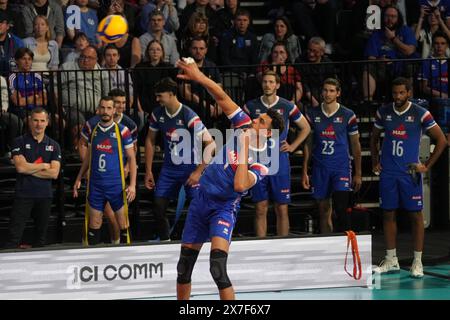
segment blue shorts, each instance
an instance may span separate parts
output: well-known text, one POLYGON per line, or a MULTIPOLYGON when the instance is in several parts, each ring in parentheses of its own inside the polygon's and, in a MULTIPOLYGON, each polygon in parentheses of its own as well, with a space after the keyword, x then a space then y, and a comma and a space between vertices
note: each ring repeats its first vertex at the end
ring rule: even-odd
POLYGON ((109 202, 113 211, 115 212, 119 210, 124 206, 123 195, 123 191, 122 186, 120 181, 116 184, 112 184, 104 185, 96 183, 91 183, 89 186, 88 202, 90 207, 96 210, 103 212, 107 201, 109 202))
POLYGON ((281 204, 288 204, 291 202, 290 193, 290 182, 291 184, 290 174, 277 174, 267 176, 254 186, 250 191, 252 197, 252 201, 256 203, 262 201, 269 199, 281 204))
POLYGON ((351 168, 348 168, 340 170, 331 170, 324 167, 316 165, 312 169, 312 179, 311 183, 312 185, 313 197, 318 200, 326 199, 331 197, 332 193, 336 191, 351 191, 351 168))
MULTIPOLYGON (((156 184, 154 196, 161 198, 176 199, 182 186, 185 184, 191 173, 195 170, 195 166, 184 166, 179 168, 171 166, 165 166, 163 165, 156 184)), ((193 199, 197 189, 196 187, 192 188, 192 187, 185 186, 186 196, 188 200, 193 199)))
POLYGON ((394 176, 381 173, 379 186, 380 200, 380 208, 387 211, 392 211, 396 209, 401 208, 411 212, 418 212, 422 210, 423 206, 423 196, 422 179, 420 175, 415 181, 411 175, 394 176))
POLYGON ((239 209, 240 199, 231 201, 218 201, 208 197, 206 194, 200 187, 189 207, 187 217, 183 231, 182 238, 182 243, 203 243, 208 241, 213 237, 222 237, 230 243, 236 220, 237 213, 239 209))

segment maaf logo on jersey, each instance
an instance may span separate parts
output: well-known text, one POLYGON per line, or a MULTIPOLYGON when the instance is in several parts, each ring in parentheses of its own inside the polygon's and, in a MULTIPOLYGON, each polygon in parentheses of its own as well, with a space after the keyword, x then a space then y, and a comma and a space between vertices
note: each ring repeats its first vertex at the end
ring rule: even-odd
POLYGON ((100 143, 96 145, 96 149, 101 152, 112 153, 113 153, 113 150, 112 145, 109 139, 106 139, 100 143))
POLYGON ((402 124, 400 124, 396 129, 392 130, 392 136, 399 139, 408 139, 408 137, 405 126, 402 124))
POLYGON ((321 137, 335 140, 336 138, 336 134, 333 125, 329 125, 326 129, 322 131, 320 135, 321 137))
POLYGON ((177 132, 175 131, 178 129, 174 128, 171 128, 167 130, 166 134, 166 138, 170 141, 178 141, 179 136, 177 132))

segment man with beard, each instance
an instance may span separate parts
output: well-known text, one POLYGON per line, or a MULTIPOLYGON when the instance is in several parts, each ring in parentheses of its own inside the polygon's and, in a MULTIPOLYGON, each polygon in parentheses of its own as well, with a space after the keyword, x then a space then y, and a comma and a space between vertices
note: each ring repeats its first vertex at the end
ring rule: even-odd
POLYGON ((320 221, 320 230, 322 234, 337 231, 345 231, 350 229, 349 217, 346 211, 348 207, 351 188, 356 192, 360 189, 362 180, 361 173, 361 149, 356 116, 353 111, 341 105, 337 100, 341 92, 341 84, 337 79, 329 78, 324 81, 322 92, 323 102, 320 107, 310 108, 306 115, 313 131, 311 137, 305 147, 302 182, 303 188, 308 189, 312 186, 313 196, 318 202, 320 221), (313 160, 311 186, 307 172, 311 152, 313 160), (332 215, 333 207, 337 217, 337 226, 333 229, 332 215), (350 154, 350 147, 352 152, 355 168, 352 179, 352 170, 350 154))
MULTIPOLYGON (((257 119, 261 114, 266 113, 269 109, 277 111, 284 118, 285 128, 280 137, 279 167, 277 172, 272 174, 251 189, 252 200, 256 203, 255 229, 257 237, 265 237, 267 233, 267 215, 269 203, 269 198, 275 202, 274 210, 277 218, 277 236, 287 236, 289 233, 289 226, 288 205, 290 202, 290 187, 291 183, 290 172, 289 153, 294 152, 305 139, 309 135, 310 127, 306 119, 301 113, 295 104, 281 97, 277 96, 277 90, 280 86, 280 77, 273 71, 266 71, 263 75, 262 82, 263 96, 250 101, 243 107, 244 111, 249 114, 251 119, 257 119), (296 139, 290 145, 287 141, 290 120, 295 123, 300 130, 297 135, 296 139)), ((275 148, 275 142, 270 139, 269 150, 275 148)))
POLYGON ((374 32, 369 39, 365 49, 365 57, 369 60, 377 60, 386 62, 375 63, 368 66, 368 70, 364 70, 362 82, 364 99, 366 101, 372 101, 377 86, 377 82, 384 82, 402 74, 406 76, 412 76, 411 66, 401 62, 388 62, 393 59, 408 59, 413 58, 416 51, 417 43, 414 33, 409 27, 404 25, 402 16, 397 7, 393 6, 387 6, 382 15, 382 28, 374 32))
POLYGON ((81 180, 88 170, 87 204, 89 221, 89 229, 85 228, 88 244, 95 245, 99 243, 103 212, 107 201, 115 213, 121 230, 121 234, 127 233, 127 203, 134 200, 136 193, 136 179, 137 171, 134 146, 130 130, 123 125, 114 121, 116 109, 113 98, 104 95, 99 102, 98 113, 100 120, 95 116, 85 123, 82 133, 82 139, 90 145, 73 187, 73 196, 78 198, 78 190, 81 184, 81 180), (129 187, 125 187, 125 180, 124 167, 129 163, 130 177, 129 187))
POLYGON ((426 173, 434 164, 446 146, 446 140, 444 134, 433 118, 429 111, 409 101, 413 89, 406 78, 396 78, 392 84, 392 94, 394 103, 385 105, 378 109, 371 139, 371 149, 373 172, 380 176, 379 190, 380 194, 380 206, 384 211, 383 226, 387 252, 386 256, 379 267, 375 268, 373 272, 382 273, 399 272, 400 268, 396 254, 396 236, 397 232, 396 219, 396 209, 403 209, 410 213, 411 218, 414 248, 414 258, 411 268, 411 276, 417 278, 423 277, 423 268, 421 260, 424 238, 424 219, 422 211, 423 203, 422 173, 426 173), (419 161, 419 151, 422 132, 426 132, 436 143, 434 149, 429 158, 424 164, 419 161), (385 133, 381 149, 381 162, 379 155, 379 144, 381 133, 384 129, 385 133))

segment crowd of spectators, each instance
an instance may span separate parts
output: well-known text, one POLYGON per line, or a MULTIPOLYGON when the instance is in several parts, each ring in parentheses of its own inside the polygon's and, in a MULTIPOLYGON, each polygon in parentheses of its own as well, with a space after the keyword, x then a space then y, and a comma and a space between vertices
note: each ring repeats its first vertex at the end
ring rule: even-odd
MULTIPOLYGON (((7 92, 2 98, 1 128, 9 137, 22 129, 24 116, 36 103, 18 103, 24 99, 24 93, 35 97, 35 91, 41 91, 39 101, 48 110, 50 105, 62 106, 65 128, 74 128, 78 122, 91 115, 100 96, 113 88, 121 88, 130 97, 129 106, 139 111, 139 128, 145 128, 146 117, 156 105, 152 87, 157 80, 166 76, 176 79, 175 63, 180 57, 191 56, 214 80, 223 85, 231 96, 241 102, 258 96, 260 73, 268 69, 275 70, 281 77, 280 95, 302 106, 317 106, 321 103, 320 83, 329 76, 340 77, 339 68, 333 62, 360 60, 374 61, 354 70, 347 80, 355 83, 359 101, 371 101, 383 96, 383 86, 390 78, 401 75, 416 81, 421 92, 428 98, 448 98, 446 59, 450 53, 448 46, 443 54, 441 49, 450 37, 450 8, 446 1, 398 0, 316 0, 268 1, 269 8, 255 12, 254 7, 242 7, 239 0, 107 0, 0 0, 0 73, 7 92), (113 45, 103 43, 96 34, 98 22, 108 14, 121 14, 128 20, 129 32, 113 45), (17 72, 29 72, 17 58, 16 54, 23 46, 31 51, 32 85, 18 81, 31 75, 17 76, 17 72), (381 29, 373 30, 367 26, 367 7, 376 4, 382 14, 377 18, 381 25, 381 29), (391 59, 437 58, 441 63, 427 62, 406 63, 391 59), (79 25, 66 23, 73 20, 73 5, 78 6, 80 14, 79 25), (271 21, 266 25, 252 23, 254 18, 271 21), (59 77, 53 75, 54 70, 63 70, 59 77), (18 83, 22 85, 23 94, 17 87, 18 83), (439 80, 431 80, 439 74, 439 80)), ((191 84, 182 84, 179 90, 184 102, 193 104, 199 114, 218 117, 217 109, 206 93, 191 84)))

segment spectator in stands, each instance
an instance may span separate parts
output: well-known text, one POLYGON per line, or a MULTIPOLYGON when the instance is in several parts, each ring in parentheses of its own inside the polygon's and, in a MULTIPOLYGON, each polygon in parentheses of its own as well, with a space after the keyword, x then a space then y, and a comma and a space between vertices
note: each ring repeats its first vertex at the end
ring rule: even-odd
MULTIPOLYGON (((9 104, 9 97, 6 79, 0 75, 0 84, 1 88, 0 95, 1 99, 0 120, 0 126, 3 132, 0 134, 4 135, 4 141, 6 142, 6 146, 2 146, 2 150, 6 152, 6 157, 11 159, 11 155, 10 151, 14 143, 15 138, 22 132, 22 128, 23 124, 21 120, 14 114, 8 112, 9 104)), ((10 159, 7 159, 7 163, 9 163, 10 159)))
POLYGON ((73 40, 73 41, 75 45, 75 50, 71 52, 68 53, 64 60, 64 63, 71 62, 77 62, 81 53, 85 48, 89 46, 89 42, 87 36, 82 32, 78 32, 75 36, 73 40))
MULTIPOLYGON (((185 82, 182 87, 181 94, 185 101, 189 102, 194 111, 200 115, 202 119, 207 119, 203 116, 204 112, 203 109, 209 107, 209 116, 217 117, 222 109, 217 107, 211 97, 204 88, 195 82, 189 83, 185 82)), ((208 49, 205 39, 201 37, 191 39, 189 51, 190 52, 189 56, 192 57, 199 68, 205 75, 216 82, 217 84, 221 85, 222 83, 221 75, 215 63, 206 58, 208 49)))
MULTIPOLYGON (((258 63, 258 41, 256 35, 249 31, 250 20, 251 18, 250 13, 246 10, 240 10, 236 15, 234 26, 224 34, 220 42, 219 48, 221 59, 221 64, 225 66, 231 66, 254 65, 258 63)), ((238 68, 237 70, 242 72, 244 70, 238 68)), ((249 69, 247 71, 251 73, 249 69)))
POLYGON ((120 58, 119 51, 116 46, 112 43, 107 45, 104 49, 103 53, 104 57, 104 61, 103 68, 109 71, 103 71, 107 73, 107 76, 101 76, 107 81, 103 81, 103 92, 109 92, 114 88, 122 90, 127 93, 130 98, 130 105, 134 104, 133 103, 133 83, 131 77, 131 75, 126 73, 118 63, 120 58))
MULTIPOLYGON (((165 23, 165 19, 163 14, 159 11, 154 11, 151 13, 149 31, 139 37, 142 52, 144 52, 149 42, 155 39, 161 42, 164 48, 165 54, 165 62, 170 62, 173 66, 179 59, 179 54, 177 49, 176 42, 175 38, 167 33, 163 28, 165 23)), ((145 60, 145 53, 144 58, 145 60)))
POLYGON ((220 21, 222 25, 220 28, 222 30, 228 30, 232 28, 235 17, 240 7, 240 1, 238 0, 225 0, 225 4, 224 7, 217 10, 217 14, 219 17, 220 21))
POLYGON ((40 71, 57 70, 59 66, 59 48, 57 42, 51 39, 51 37, 48 20, 45 16, 37 15, 34 20, 34 28, 33 37, 28 37, 23 40, 25 47, 29 48, 33 52, 34 56, 32 67, 31 71, 40 71))
POLYGON ((154 91, 154 86, 160 79, 168 77, 175 79, 177 71, 172 65, 164 61, 165 53, 164 47, 162 45, 158 40, 153 40, 149 42, 144 53, 145 55, 145 60, 137 65, 134 71, 134 80, 136 93, 143 110, 149 115, 155 107, 159 105, 156 100, 156 97, 154 91))
POLYGON ((94 113, 102 95, 102 85, 106 80, 100 69, 97 52, 95 47, 90 45, 81 52, 79 59, 75 62, 68 62, 61 65, 61 85, 62 96, 60 97, 62 105, 64 109, 65 116, 65 120, 70 130, 72 141, 72 145, 75 150, 78 148, 78 141, 80 132, 85 121, 85 117, 92 117, 94 113))
POLYGON ((446 1, 438 0, 419 0, 419 4, 421 8, 425 7, 431 11, 438 10, 439 10, 441 15, 444 19, 449 29, 450 27, 450 2, 446 1))
POLYGON ((403 25, 403 19, 397 7, 393 6, 388 6, 384 11, 382 15, 382 29, 374 32, 369 39, 365 52, 365 56, 370 60, 375 60, 384 61, 385 63, 370 64, 368 70, 364 70, 362 80, 364 100, 371 101, 376 89, 377 81, 383 81, 383 77, 389 76, 394 77, 403 74, 408 77, 412 76, 410 67, 413 65, 408 65, 397 62, 393 63, 388 60, 395 59, 406 59, 415 57, 417 43, 413 31, 408 27, 403 25))
POLYGON ((47 93, 44 87, 42 76, 37 73, 30 73, 32 66, 34 54, 29 48, 19 48, 15 54, 15 60, 17 65, 18 71, 17 73, 12 73, 9 77, 10 98, 11 100, 10 112, 16 114, 19 118, 24 119, 34 109, 38 107, 46 107, 47 103, 47 93))
POLYGON ((149 19, 151 13, 155 10, 161 11, 165 19, 164 30, 169 34, 175 37, 175 32, 179 29, 180 25, 178 14, 177 10, 172 0, 152 0, 147 3, 142 9, 140 13, 139 26, 141 34, 148 31, 149 19))
POLYGON ((12 208, 8 240, 6 246, 8 248, 18 248, 21 242, 26 223, 32 213, 34 218, 36 231, 33 247, 43 247, 46 243, 46 236, 48 221, 50 214, 53 195, 52 186, 52 180, 57 178, 59 174, 61 158, 61 150, 59 144, 44 133, 49 122, 49 117, 47 111, 42 108, 34 108, 29 119, 29 126, 30 132, 16 139, 13 147, 12 154, 17 174, 14 203, 12 208))
POLYGON ((126 69, 133 68, 140 62, 142 53, 139 38, 135 37, 134 35, 127 32, 121 39, 114 43, 119 51, 120 57, 119 61, 119 65, 126 69))
MULTIPOLYGON (((80 17, 80 29, 71 28, 67 25, 67 34, 69 39, 73 41, 74 38, 77 32, 83 32, 87 37, 90 44, 98 47, 101 43, 101 42, 97 34, 98 19, 96 10, 88 7, 88 0, 75 0, 75 4, 80 8, 81 19, 80 17)), ((66 12, 66 20, 67 18, 68 12, 66 12)))
POLYGON ((429 57, 434 59, 432 60, 423 60, 421 71, 418 78, 421 80, 421 86, 422 92, 432 99, 435 98, 439 98, 448 99, 448 58, 447 54, 449 47, 449 40, 445 33, 438 31, 433 35, 432 45, 433 43, 433 54, 429 57))
POLYGON ((277 92, 279 96, 291 101, 295 104, 303 97, 303 90, 300 73, 292 66, 285 66, 289 58, 288 52, 284 42, 276 42, 272 48, 272 52, 267 61, 263 61, 258 68, 258 73, 257 77, 261 83, 263 73, 268 70, 274 70, 280 77, 280 86, 277 92))
POLYGON ((350 44, 349 48, 350 54, 350 58, 353 60, 364 60, 364 50, 367 42, 374 30, 369 30, 367 27, 367 13, 366 13, 368 6, 373 5, 379 6, 382 11, 388 6, 393 4, 393 0, 358 0, 353 7, 351 12, 350 19, 350 31, 351 29, 353 34, 349 35, 350 39, 350 44))
POLYGON ((14 55, 17 49, 24 46, 22 40, 9 32, 9 18, 4 11, 0 11, 0 75, 7 77, 10 72, 14 71, 16 66, 14 59, 14 55))
POLYGON ((209 23, 209 34, 218 38, 223 32, 222 25, 218 16, 216 12, 209 3, 209 0, 195 0, 195 2, 186 6, 181 13, 180 20, 180 26, 179 30, 178 39, 183 38, 181 33, 188 24, 189 19, 194 12, 200 12, 206 15, 208 19, 209 23))
POLYGON ((320 36, 326 41, 327 45, 326 50, 328 54, 332 54, 332 45, 335 39, 336 18, 336 9, 334 8, 333 1, 327 0, 295 0, 292 4, 292 8, 293 16, 297 25, 297 30, 296 34, 305 36, 307 40, 315 36, 320 36))
POLYGON ((61 6, 53 0, 31 0, 23 9, 23 16, 25 28, 25 34, 28 38, 33 36, 33 25, 34 19, 37 15, 41 15, 47 17, 49 24, 51 34, 52 38, 51 40, 55 40, 58 44, 59 47, 61 47, 65 34, 64 27, 65 27, 64 16, 61 6))
MULTIPOLYGON (((103 7, 100 8, 98 13, 99 21, 101 21, 105 16, 113 14, 120 15, 124 16, 127 20, 129 29, 129 33, 137 36, 138 26, 137 20, 137 16, 138 8, 129 1, 119 0, 113 0, 109 1, 109 5, 107 8, 103 7)), ((108 3, 107 1, 104 2, 108 3)))
POLYGON ((0 10, 3 10, 9 18, 10 23, 10 27, 11 33, 15 34, 17 36, 22 39, 26 37, 25 34, 25 29, 24 22, 22 17, 22 13, 19 6, 15 5, 15 3, 9 4, 8 0, 0 0, 0 10))
POLYGON ((420 12, 420 16, 416 28, 415 32, 415 36, 419 46, 421 54, 421 58, 428 58, 431 54, 432 40, 435 33, 440 30, 444 32, 449 39, 450 35, 450 31, 441 16, 440 12, 437 8, 433 10, 426 6, 422 6, 420 12))
POLYGON ((263 61, 267 60, 271 52, 274 43, 279 42, 285 42, 288 51, 289 57, 288 63, 293 63, 299 57, 301 53, 301 49, 300 44, 298 37, 294 34, 290 23, 288 19, 283 16, 275 19, 274 24, 274 32, 265 34, 262 39, 258 59, 259 57, 259 61, 263 61))
POLYGON ((324 80, 331 77, 336 78, 335 70, 333 65, 327 63, 331 62, 330 58, 325 53, 325 49, 326 43, 321 37, 314 37, 309 40, 306 54, 297 61, 298 63, 302 63, 298 68, 301 74, 304 93, 304 97, 303 101, 307 104, 315 107, 319 106, 322 89, 322 85, 324 80))
POLYGON ((219 41, 217 37, 210 37, 209 31, 208 18, 202 13, 198 12, 194 12, 191 16, 184 32, 183 37, 180 42, 181 52, 182 57, 188 57, 190 54, 190 43, 193 38, 201 37, 204 38, 207 44, 207 58, 217 64, 218 58, 217 49, 219 41))

